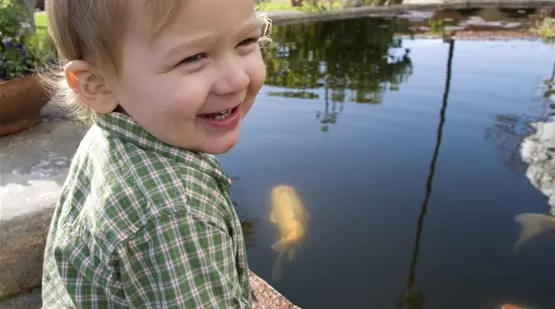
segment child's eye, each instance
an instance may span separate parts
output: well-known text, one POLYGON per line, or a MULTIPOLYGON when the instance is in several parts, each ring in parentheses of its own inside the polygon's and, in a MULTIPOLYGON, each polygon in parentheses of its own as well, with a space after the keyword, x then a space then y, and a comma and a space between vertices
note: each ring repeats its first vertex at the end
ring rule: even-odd
POLYGON ((197 62, 206 57, 206 54, 202 53, 200 53, 193 56, 189 57, 188 57, 181 61, 180 64, 188 64, 192 63, 197 62))
POLYGON ((239 43, 239 46, 245 46, 249 45, 253 43, 257 43, 258 42, 258 38, 254 37, 250 38, 244 40, 239 43))

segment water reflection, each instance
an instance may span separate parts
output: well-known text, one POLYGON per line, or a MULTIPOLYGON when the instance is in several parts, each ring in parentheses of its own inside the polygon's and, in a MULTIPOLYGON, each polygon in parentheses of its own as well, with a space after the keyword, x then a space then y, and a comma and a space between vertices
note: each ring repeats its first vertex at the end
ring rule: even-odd
POLYGON ((549 122, 538 122, 530 124, 535 128, 535 133, 524 138, 521 149, 522 158, 529 165, 525 173, 532 185, 549 198, 548 204, 555 209, 555 122, 551 121, 549 122))
POLYGON ((309 99, 323 99, 325 104, 324 111, 315 115, 322 125, 322 131, 328 131, 328 124, 334 124, 346 101, 368 104, 381 104, 385 91, 397 91, 402 83, 406 82, 413 71, 409 48, 402 48, 402 40, 393 36, 397 32, 406 32, 408 26, 385 19, 350 19, 341 21, 289 25, 285 27, 274 27, 272 37, 273 43, 264 53, 267 70, 266 85, 287 88, 281 91, 269 91, 268 95, 309 99), (337 104, 341 105, 337 112, 337 104))
POLYGON ((550 79, 544 80, 542 94, 544 101, 540 115, 533 118, 525 116, 507 115, 497 115, 495 124, 487 130, 486 139, 496 141, 505 154, 505 162, 511 170, 523 172, 532 185, 549 199, 546 214, 538 214, 528 213, 518 214, 515 218, 515 222, 520 225, 520 232, 514 246, 515 251, 526 242, 544 233, 551 234, 555 233, 555 123, 554 119, 555 113, 555 62, 550 79))
MULTIPOLYGON (((549 134, 555 129, 551 119, 555 115, 555 61, 550 78, 543 81, 542 86, 542 96, 545 100, 542 110, 539 116, 520 115, 513 115, 507 114, 497 115, 493 124, 486 129, 485 139, 494 142, 501 149, 504 163, 508 166, 511 171, 518 173, 526 173, 533 185, 535 182, 534 178, 529 175, 536 169, 532 166, 538 161, 535 158, 543 157, 542 152, 539 148, 547 146, 541 143, 549 143, 549 138, 546 139, 541 137, 549 134)), ((550 170, 549 173, 555 173, 554 166, 548 167, 542 167, 541 170, 550 170)))
POLYGON ((543 81, 542 95, 544 101, 540 115, 535 117, 524 115, 497 115, 494 124, 487 129, 485 138, 496 143, 501 149, 504 154, 504 161, 511 170, 525 173, 531 184, 549 198, 550 209, 555 207, 555 89, 555 64, 550 78, 543 81))
POLYGON ((547 98, 541 119, 530 124, 534 132, 524 138, 520 149, 522 160, 528 164, 526 175, 534 187, 548 197, 548 202, 552 212, 555 216, 555 124, 554 118, 555 114, 555 96, 554 92, 555 84, 555 69, 550 80, 543 81, 545 86, 544 97, 547 98))
POLYGON ((239 205, 236 201, 232 201, 232 202, 239 217, 241 224, 242 232, 246 247, 249 248, 256 246, 255 238, 256 232, 256 227, 258 223, 256 219, 251 218, 246 214, 244 205, 239 205))
POLYGON ((553 119, 554 114, 552 109, 555 105, 555 96, 552 91, 555 86, 555 67, 551 79, 543 82, 546 88, 543 98, 547 98, 546 104, 551 103, 549 109, 546 105, 544 109, 544 114, 541 120, 531 123, 535 133, 529 135, 524 138, 520 149, 522 160, 528 164, 526 175, 532 185, 545 195, 548 199, 549 209, 549 214, 522 213, 516 216, 515 220, 521 227, 520 233, 515 243, 514 250, 518 250, 524 243, 543 234, 547 234, 551 236, 555 236, 555 133, 555 123, 553 119))
POLYGON ((494 122, 491 126, 487 128, 484 136, 486 140, 495 143, 500 150, 503 162, 511 171, 518 174, 526 171, 527 165, 521 158, 520 149, 522 143, 525 137, 533 132, 529 122, 533 121, 532 117, 524 115, 496 115, 494 122))
POLYGON ((254 247, 256 244, 254 240, 254 237, 256 233, 256 222, 253 220, 243 220, 242 222, 241 220, 241 225, 245 242, 247 248, 254 247))
POLYGON ((416 309, 420 309, 424 308, 424 294, 421 290, 413 291, 415 280, 415 272, 417 264, 424 219, 427 212, 428 203, 432 193, 432 187, 438 155, 442 140, 444 126, 446 119, 446 111, 448 103, 448 99, 451 82, 452 66, 454 51, 455 39, 448 39, 449 49, 445 87, 442 99, 442 106, 440 112, 440 118, 437 131, 436 140, 426 184, 425 191, 425 196, 421 206, 421 210, 417 222, 417 230, 413 250, 413 254, 410 267, 405 294, 401 297, 398 303, 398 308, 416 309))

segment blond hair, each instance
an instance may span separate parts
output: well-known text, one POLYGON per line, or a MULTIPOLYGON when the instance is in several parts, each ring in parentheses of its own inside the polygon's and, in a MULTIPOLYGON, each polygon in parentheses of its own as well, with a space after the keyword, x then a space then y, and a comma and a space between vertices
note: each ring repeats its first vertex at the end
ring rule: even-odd
MULTIPOLYGON (((93 122, 97 116, 95 112, 80 102, 76 95, 66 82, 63 66, 71 60, 85 60, 111 74, 119 74, 121 66, 121 47, 119 43, 121 37, 125 34, 127 23, 128 5, 136 1, 126 0, 51 0, 46 2, 45 8, 48 25, 48 31, 54 42, 58 53, 58 63, 49 70, 41 72, 42 83, 52 96, 52 103, 67 108, 75 119, 87 123, 93 122)), ((151 17, 152 32, 150 34, 152 38, 172 22, 179 7, 184 0, 146 0, 151 17)), ((271 21, 264 14, 259 16, 263 32, 260 43, 269 42, 269 36, 271 32, 271 21)))

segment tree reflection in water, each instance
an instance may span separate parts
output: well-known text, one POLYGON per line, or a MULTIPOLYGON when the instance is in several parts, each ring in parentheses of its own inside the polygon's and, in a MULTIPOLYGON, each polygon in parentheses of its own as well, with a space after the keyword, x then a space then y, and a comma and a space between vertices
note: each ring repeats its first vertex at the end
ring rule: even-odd
POLYGON ((308 23, 278 26, 273 27, 272 36, 273 43, 264 50, 263 54, 267 69, 266 85, 287 88, 283 91, 267 92, 268 95, 309 99, 323 99, 325 103, 324 111, 317 113, 316 117, 322 125, 321 131, 328 131, 328 124, 335 124, 346 100, 363 104, 381 104, 384 91, 397 91, 401 83, 405 82, 412 73, 412 63, 409 56, 410 50, 402 47, 402 40, 393 36, 400 30, 406 31, 407 25, 386 19, 374 18, 364 18, 330 22, 308 23))
POLYGON ((256 246, 255 238, 257 221, 256 219, 248 218, 245 212, 245 207, 240 206, 236 201, 232 201, 232 202, 239 217, 241 224, 244 240, 247 248, 250 248, 256 246))

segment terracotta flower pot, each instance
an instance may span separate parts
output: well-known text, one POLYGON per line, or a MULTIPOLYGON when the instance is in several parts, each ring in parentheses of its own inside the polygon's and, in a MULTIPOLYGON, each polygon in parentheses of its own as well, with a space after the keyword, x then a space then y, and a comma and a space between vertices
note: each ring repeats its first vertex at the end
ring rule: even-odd
POLYGON ((3 136, 19 132, 40 123, 40 112, 43 107, 49 101, 49 97, 40 83, 38 75, 29 75, 24 77, 5 81, 0 81, 0 136, 3 136))

